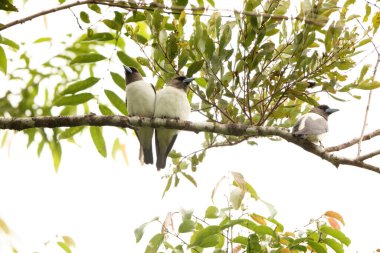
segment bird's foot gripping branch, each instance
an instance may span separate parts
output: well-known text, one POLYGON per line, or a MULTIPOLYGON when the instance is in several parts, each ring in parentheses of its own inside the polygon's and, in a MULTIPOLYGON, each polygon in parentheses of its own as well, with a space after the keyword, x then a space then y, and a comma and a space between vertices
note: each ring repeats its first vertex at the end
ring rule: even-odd
MULTIPOLYGON (((280 137, 329 162, 338 168, 341 165, 349 165, 373 171, 380 174, 380 167, 372 165, 365 161, 380 154, 380 150, 376 150, 364 155, 353 158, 342 157, 331 152, 342 150, 352 146, 359 142, 359 137, 342 144, 331 147, 325 148, 293 135, 287 128, 271 127, 254 126, 239 124, 224 124, 205 122, 194 122, 171 119, 136 117, 129 117, 116 115, 110 116, 101 116, 93 114, 88 115, 70 116, 23 117, 18 118, 0 117, 0 129, 6 129, 19 131, 34 128, 50 128, 67 127, 90 126, 110 126, 135 129, 137 127, 163 128, 190 131, 195 133, 204 132, 209 132, 224 135, 243 136, 247 139, 257 137, 271 137, 275 136, 280 137)), ((365 141, 380 135, 380 129, 363 136, 362 141, 365 141)))

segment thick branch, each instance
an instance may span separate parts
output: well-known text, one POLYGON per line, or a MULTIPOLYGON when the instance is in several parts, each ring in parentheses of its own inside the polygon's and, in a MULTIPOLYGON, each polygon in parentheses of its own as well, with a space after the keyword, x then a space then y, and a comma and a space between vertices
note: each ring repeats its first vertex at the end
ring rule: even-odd
POLYGON ((259 16, 271 18, 274 20, 283 20, 294 19, 304 21, 309 24, 320 26, 324 26, 324 24, 315 19, 311 19, 299 17, 289 17, 282 15, 275 15, 264 13, 258 13, 247 11, 242 11, 223 9, 219 9, 204 7, 198 7, 186 8, 182 6, 166 6, 162 4, 156 3, 147 4, 143 5, 141 4, 137 5, 133 2, 124 1, 104 0, 79 0, 69 4, 61 5, 57 7, 39 12, 21 19, 14 21, 4 25, 0 26, 0 31, 4 30, 13 26, 27 22, 41 16, 67 9, 76 6, 87 4, 96 4, 117 7, 132 10, 150 10, 152 11, 156 9, 167 10, 166 12, 169 13, 179 14, 182 11, 189 11, 192 13, 186 13, 192 15, 207 16, 209 15, 201 13, 206 11, 213 12, 224 12, 237 13, 248 16, 254 16, 259 17, 259 16))
POLYGON ((321 147, 314 144, 306 140, 295 137, 285 128, 252 126, 240 124, 223 124, 207 122, 202 122, 198 123, 171 119, 132 117, 120 116, 116 115, 112 116, 100 116, 91 114, 80 116, 60 116, 38 117, 10 118, 0 117, 0 129, 5 129, 22 130, 30 128, 50 128, 63 127, 86 126, 111 126, 127 128, 132 128, 141 126, 158 128, 161 127, 196 132, 194 133, 205 132, 210 132, 227 135, 254 137, 260 137, 277 136, 297 145, 307 151, 316 155, 338 167, 341 165, 350 165, 370 170, 380 174, 380 168, 366 163, 361 160, 340 157, 330 153, 321 147))

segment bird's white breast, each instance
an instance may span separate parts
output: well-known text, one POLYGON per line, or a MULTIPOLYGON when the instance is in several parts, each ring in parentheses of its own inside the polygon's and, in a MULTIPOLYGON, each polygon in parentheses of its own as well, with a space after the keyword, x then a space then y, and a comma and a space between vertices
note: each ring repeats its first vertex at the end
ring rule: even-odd
POLYGON ((143 80, 139 80, 131 83, 126 86, 126 93, 128 113, 131 115, 133 115, 145 117, 149 117, 153 116, 154 112, 155 104, 155 93, 151 85, 143 80))
POLYGON ((308 113, 304 115, 303 115, 300 122, 299 129, 300 130, 304 128, 305 128, 305 124, 307 119, 316 120, 320 119, 324 120, 324 118, 318 114, 314 113, 308 113))
POLYGON ((171 86, 166 86, 165 88, 157 92, 156 100, 155 117, 161 117, 178 118, 182 120, 187 120, 190 114, 191 109, 188 101, 186 93, 182 90, 171 86))

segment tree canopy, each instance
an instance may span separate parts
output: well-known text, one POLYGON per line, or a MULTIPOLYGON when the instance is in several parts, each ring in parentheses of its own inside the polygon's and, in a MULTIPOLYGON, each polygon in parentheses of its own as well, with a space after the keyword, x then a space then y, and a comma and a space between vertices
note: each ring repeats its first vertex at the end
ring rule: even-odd
MULTIPOLYGON (((296 145, 336 166, 350 165, 380 173, 380 166, 371 162, 380 152, 375 149, 363 154, 361 147, 380 134, 380 129, 370 132, 365 131, 368 109, 364 113, 363 131, 355 138, 331 147, 322 147, 292 135, 289 130, 300 116, 319 104, 320 96, 326 96, 340 102, 361 98, 358 91, 369 90, 368 108, 370 104, 371 91, 380 87, 377 71, 380 58, 376 37, 380 23, 380 6, 367 0, 362 6, 354 1, 318 0, 289 1, 285 0, 243 0, 236 10, 211 0, 135 1, 81 0, 72 2, 59 0, 56 7, 38 10, 33 14, 14 19, 12 14, 23 10, 22 3, 5 0, 0 5, 0 11, 7 14, 0 17, 0 73, 2 77, 0 93, 0 132, 2 147, 15 130, 22 131, 28 138, 28 147, 39 155, 45 149, 50 149, 55 169, 58 170, 63 152, 61 142, 81 142, 81 133, 89 131, 99 155, 106 157, 111 154, 108 147, 112 145, 112 155, 119 151, 125 152, 121 138, 104 139, 104 126, 119 127, 123 133, 132 134, 135 127, 143 126, 179 129, 203 134, 203 147, 188 154, 182 153, 180 147, 170 153, 171 161, 166 191, 185 179, 196 185, 196 172, 209 150, 216 147, 231 146, 244 142, 256 146, 256 138, 263 137, 276 141, 283 139, 296 145), (196 77, 187 95, 197 122, 130 117, 125 104, 125 84, 122 65, 133 66, 159 90, 172 78, 181 75, 196 77), (12 30, 29 22, 58 12, 65 12, 76 20, 75 32, 60 35, 61 41, 47 35, 31 42, 21 36, 13 37, 12 30), (346 157, 336 152, 358 145, 358 156, 346 157), (33 50, 40 45, 49 57, 45 59, 33 50), (365 61, 371 53, 378 55, 374 62, 365 61)), ((60 33, 60 27, 54 27, 56 33, 60 33)), ((310 245, 317 252, 325 252, 310 245)))

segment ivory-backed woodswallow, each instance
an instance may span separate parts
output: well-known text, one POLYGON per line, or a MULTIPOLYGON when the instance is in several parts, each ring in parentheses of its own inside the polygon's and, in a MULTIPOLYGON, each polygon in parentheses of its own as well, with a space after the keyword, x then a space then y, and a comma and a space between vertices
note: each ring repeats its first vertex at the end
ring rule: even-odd
MULTIPOLYGON (((187 97, 187 92, 189 83, 195 79, 193 78, 188 78, 184 76, 180 76, 173 79, 166 87, 161 90, 157 92, 156 103, 154 117, 171 118, 183 120, 187 120, 190 114, 191 109, 187 97)), ((156 149, 157 159, 156 164, 157 170, 165 168, 166 164, 166 160, 168 155, 172 148, 178 134, 178 130, 171 129, 157 128, 155 134, 156 149)))
MULTIPOLYGON (((132 116, 149 117, 153 117, 154 113, 155 103, 155 99, 156 93, 154 87, 150 84, 144 81, 141 75, 136 68, 132 67, 124 66, 125 73, 126 87, 126 103, 129 115, 132 116)), ((154 129, 147 127, 142 127, 135 130, 138 139, 140 143, 140 147, 139 158, 142 163, 149 164, 153 164, 152 140, 154 129)))
POLYGON ((325 105, 321 105, 314 108, 308 113, 304 115, 299 119, 293 127, 292 134, 299 137, 307 139, 312 142, 318 142, 323 147, 321 141, 324 136, 328 131, 328 116, 333 113, 340 110, 336 109, 332 109, 328 107, 330 106, 325 105))

